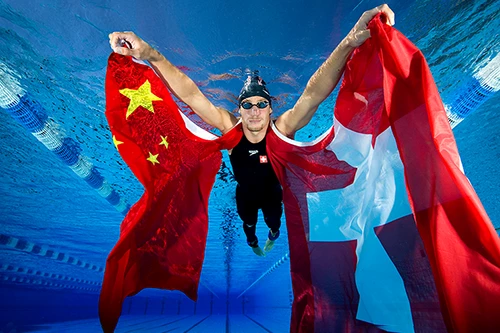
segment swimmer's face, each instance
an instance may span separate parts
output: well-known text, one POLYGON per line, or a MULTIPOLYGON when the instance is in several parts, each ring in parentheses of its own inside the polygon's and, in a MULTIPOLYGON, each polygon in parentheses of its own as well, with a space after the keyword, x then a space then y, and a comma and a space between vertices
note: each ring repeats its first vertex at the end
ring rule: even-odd
POLYGON ((272 110, 267 99, 259 96, 253 96, 245 99, 240 103, 239 111, 241 115, 242 124, 251 132, 260 132, 268 127, 272 110), (244 106, 249 107, 247 110, 244 106))

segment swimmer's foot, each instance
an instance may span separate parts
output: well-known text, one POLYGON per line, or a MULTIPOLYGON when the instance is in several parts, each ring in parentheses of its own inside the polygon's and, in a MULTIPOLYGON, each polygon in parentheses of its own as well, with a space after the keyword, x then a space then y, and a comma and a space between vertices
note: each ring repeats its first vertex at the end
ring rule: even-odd
POLYGON ((267 239, 264 247, 264 251, 267 252, 271 251, 274 246, 275 241, 270 241, 272 240, 267 239))
POLYGON ((267 252, 271 251, 274 246, 275 240, 279 237, 280 233, 279 229, 278 231, 274 233, 270 230, 269 231, 268 235, 268 239, 267 239, 264 247, 264 251, 267 252))
POLYGON ((251 247, 253 252, 257 255, 263 257, 265 256, 265 252, 262 250, 258 244, 258 240, 255 236, 255 239, 252 241, 251 242, 247 240, 247 244, 251 247))
POLYGON ((258 247, 252 247, 253 252, 258 256, 264 257, 266 255, 264 251, 259 247, 261 246, 256 246, 258 247))

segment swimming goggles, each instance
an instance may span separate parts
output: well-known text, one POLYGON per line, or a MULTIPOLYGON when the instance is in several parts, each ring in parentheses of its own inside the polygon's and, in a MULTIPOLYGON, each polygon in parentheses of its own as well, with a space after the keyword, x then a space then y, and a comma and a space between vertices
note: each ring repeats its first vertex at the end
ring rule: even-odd
POLYGON ((267 101, 260 101, 255 104, 248 102, 244 102, 239 105, 244 109, 248 110, 252 108, 253 106, 257 106, 257 108, 262 109, 266 108, 269 104, 269 102, 267 101))

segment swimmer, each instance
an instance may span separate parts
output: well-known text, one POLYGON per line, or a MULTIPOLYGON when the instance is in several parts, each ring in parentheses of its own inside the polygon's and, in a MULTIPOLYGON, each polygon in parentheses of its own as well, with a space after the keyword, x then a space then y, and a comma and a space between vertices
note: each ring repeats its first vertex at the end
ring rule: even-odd
MULTIPOLYGON (((237 184, 236 189, 236 203, 248 244, 256 255, 263 256, 272 249, 276 240, 280 234, 282 211, 282 189, 267 157, 266 144, 266 135, 271 123, 272 99, 264 80, 255 71, 248 76, 238 97, 239 119, 226 109, 213 105, 189 77, 172 64, 160 53, 132 32, 115 32, 109 35, 109 42, 114 52, 141 60, 148 61, 173 94, 185 103, 206 123, 218 129, 225 134, 241 120, 244 135, 239 143, 230 153, 230 159, 237 184), (269 229, 264 247, 260 248, 256 231, 257 217, 259 208, 269 229)), ((370 37, 370 32, 367 28, 369 22, 376 14, 383 12, 389 25, 394 25, 394 12, 385 4, 363 13, 356 24, 309 80, 304 91, 294 106, 273 121, 277 129, 285 136, 293 138, 296 132, 308 124, 318 107, 331 93, 339 81, 352 51, 370 37)))

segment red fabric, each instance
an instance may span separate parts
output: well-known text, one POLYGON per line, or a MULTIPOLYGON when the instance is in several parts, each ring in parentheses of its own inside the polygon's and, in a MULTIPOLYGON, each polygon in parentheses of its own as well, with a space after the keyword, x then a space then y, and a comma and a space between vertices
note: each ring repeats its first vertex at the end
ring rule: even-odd
POLYGON ((327 136, 313 146, 299 147, 289 144, 277 136, 274 131, 268 132, 266 140, 268 156, 283 188, 283 199, 285 208, 286 222, 290 252, 290 259, 292 282, 294 294, 294 300, 292 309, 291 332, 314 332, 315 309, 314 300, 316 290, 311 273, 311 256, 316 245, 308 243, 308 237, 309 223, 306 197, 307 193, 345 187, 353 182, 356 169, 345 162, 338 160, 334 153, 325 149, 332 141, 334 134, 333 129, 327 136))
POLYGON ((459 155, 447 117, 436 86, 422 53, 401 34, 375 19, 370 26, 373 37, 373 46, 379 54, 383 69, 383 80, 385 108, 405 169, 405 177, 408 193, 420 235, 423 240, 431 265, 441 304, 441 308, 448 330, 455 332, 492 332, 500 330, 500 318, 498 314, 500 307, 500 241, 472 186, 460 169, 459 155))
POLYGON ((145 188, 143 196, 130 210, 122 223, 119 241, 108 256, 99 304, 99 315, 104 332, 114 332, 120 314, 124 298, 137 293, 145 288, 175 289, 183 292, 192 299, 196 301, 198 285, 204 256, 208 225, 207 208, 209 195, 221 162, 221 150, 236 144, 230 135, 212 141, 201 139, 187 130, 176 105, 164 85, 151 68, 135 62, 129 57, 112 54, 109 59, 106 80, 106 114, 112 134, 120 142, 118 149, 122 157, 145 188), (146 82, 150 81, 152 93, 163 101, 153 101, 154 113, 140 106, 126 118, 127 109, 131 100, 119 92, 122 88, 137 89, 146 82), (147 160, 150 153, 158 156, 158 163, 153 164, 147 160), (162 140, 161 136, 166 137, 169 146, 159 145, 162 140))
MULTIPOLYGON (((414 216, 408 216, 377 229, 377 234, 403 278, 410 302, 415 331, 443 331, 442 320, 450 332, 495 332, 500 328, 500 242, 474 190, 460 169, 459 155, 447 117, 429 69, 421 52, 399 32, 383 23, 377 16, 370 24, 371 38, 355 51, 347 66, 335 109, 335 117, 344 126, 359 133, 372 134, 374 143, 378 135, 391 126, 403 164, 408 196, 414 216), (439 295, 440 314, 434 312, 435 294, 439 295), (429 262, 432 273, 430 279, 424 274, 429 262)), ((285 212, 289 239, 292 280, 294 295, 290 332, 323 332, 332 331, 355 332, 374 332, 381 331, 375 326, 356 320, 358 296, 354 281, 356 241, 346 242, 309 242, 308 235, 309 226, 306 193, 348 186, 356 170, 337 160, 333 153, 321 160, 316 159, 334 135, 333 129, 324 140, 314 146, 298 148, 285 142, 272 132, 268 134, 267 141, 270 160, 284 189, 285 212), (332 169, 325 169, 325 163, 332 169)))

